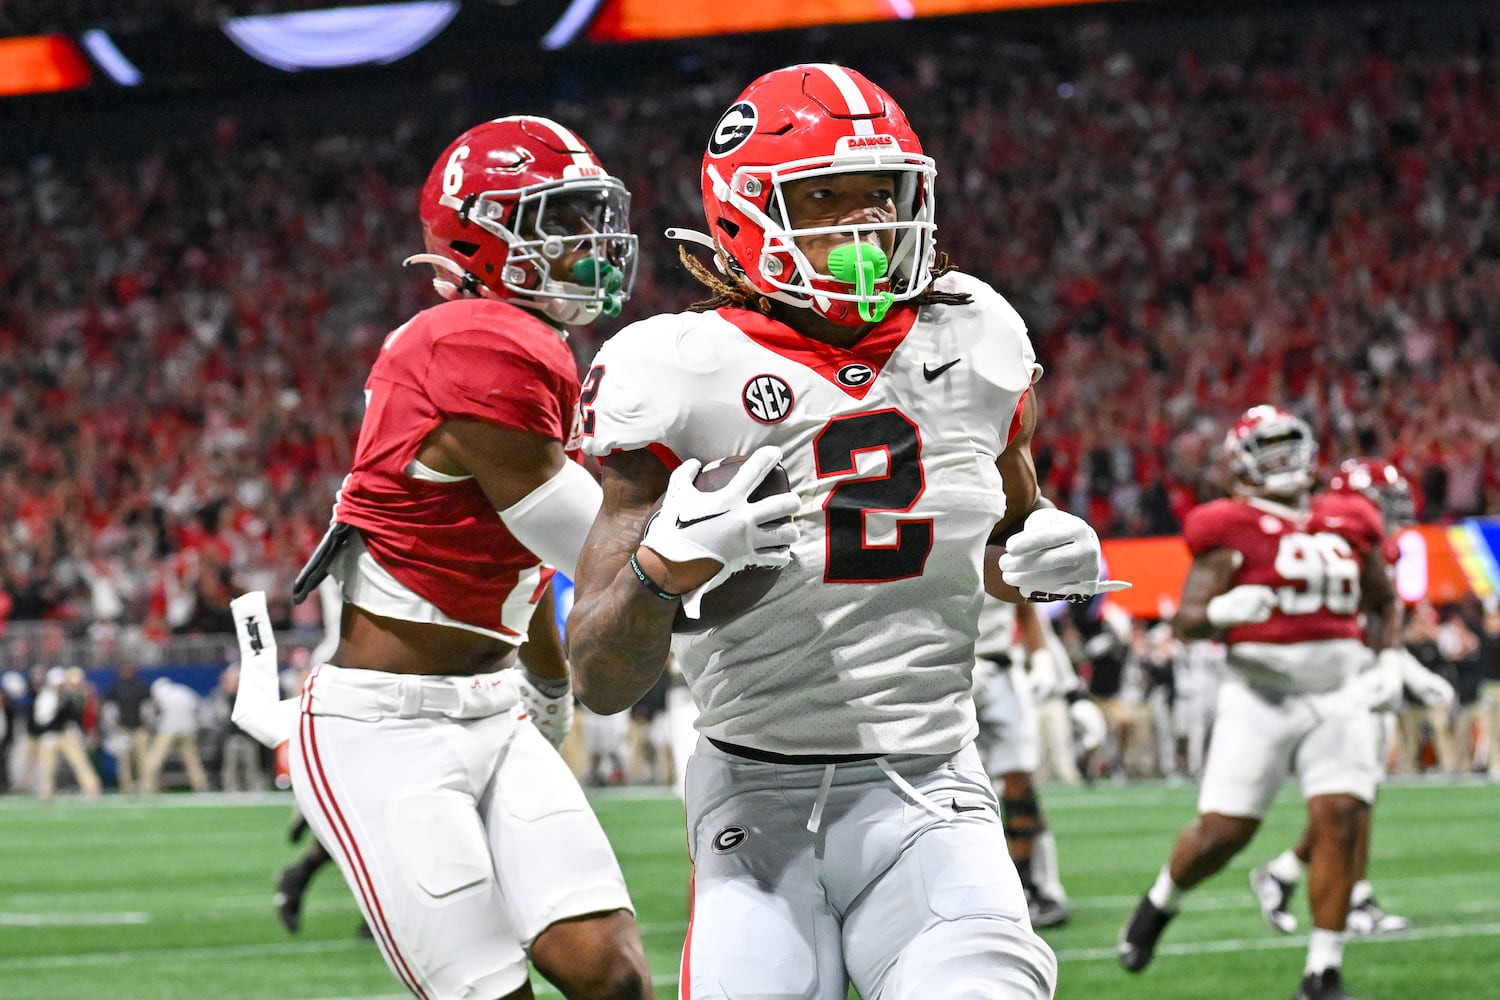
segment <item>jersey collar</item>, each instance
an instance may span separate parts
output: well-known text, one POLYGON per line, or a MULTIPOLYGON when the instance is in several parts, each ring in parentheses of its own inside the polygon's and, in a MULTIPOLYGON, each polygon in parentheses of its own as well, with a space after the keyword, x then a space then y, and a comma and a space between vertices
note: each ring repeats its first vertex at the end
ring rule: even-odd
POLYGON ((847 348, 825 343, 800 333, 789 326, 755 310, 727 307, 716 310, 717 314, 762 347, 811 370, 853 398, 862 399, 874 384, 884 366, 915 324, 920 307, 909 305, 894 310, 853 345, 847 348), (849 365, 868 365, 872 377, 856 386, 838 377, 849 365))

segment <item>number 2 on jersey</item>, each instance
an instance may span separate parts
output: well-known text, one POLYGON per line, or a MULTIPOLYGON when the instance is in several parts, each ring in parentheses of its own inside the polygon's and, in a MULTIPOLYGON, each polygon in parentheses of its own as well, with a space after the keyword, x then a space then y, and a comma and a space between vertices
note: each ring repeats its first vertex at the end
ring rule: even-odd
POLYGON ((933 546, 933 522, 929 517, 898 521, 895 545, 873 545, 867 540, 865 519, 870 512, 898 513, 911 510, 926 487, 920 456, 920 440, 915 425, 905 416, 891 409, 832 418, 813 443, 818 478, 855 472, 858 453, 885 451, 888 460, 886 473, 845 480, 834 486, 825 502, 827 553, 824 580, 833 583, 872 583, 920 576, 933 546))
POLYGON ((1291 533, 1280 537, 1274 568, 1278 575, 1291 584, 1277 588, 1278 605, 1283 614, 1292 615, 1312 614, 1324 608, 1337 615, 1352 615, 1357 611, 1360 597, 1360 564, 1347 540, 1333 533, 1324 532, 1316 534, 1291 533))

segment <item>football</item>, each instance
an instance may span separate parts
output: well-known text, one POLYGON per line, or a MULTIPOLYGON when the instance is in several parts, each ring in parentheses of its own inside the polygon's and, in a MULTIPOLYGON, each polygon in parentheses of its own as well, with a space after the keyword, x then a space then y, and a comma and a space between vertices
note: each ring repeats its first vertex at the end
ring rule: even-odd
MULTIPOLYGON (((771 590, 780 574, 781 569, 765 567, 748 567, 733 575, 703 597, 700 608, 701 618, 689 619, 679 607, 673 623, 674 633, 699 633, 724 624, 743 614, 761 600, 771 590)), ((694 484, 700 491, 711 492, 726 486, 748 456, 743 455, 725 458, 702 469, 694 479, 694 484)), ((750 495, 750 500, 757 500, 790 490, 789 478, 784 468, 778 464, 771 469, 761 483, 750 495)))

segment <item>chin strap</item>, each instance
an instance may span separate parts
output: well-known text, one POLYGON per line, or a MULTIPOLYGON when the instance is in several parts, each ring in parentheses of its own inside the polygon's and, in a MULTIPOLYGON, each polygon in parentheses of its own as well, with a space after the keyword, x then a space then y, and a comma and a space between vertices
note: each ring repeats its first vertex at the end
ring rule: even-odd
POLYGON ((667 239, 694 244, 716 252, 718 248, 710 236, 704 233, 696 230, 672 227, 665 230, 664 234, 667 239))
POLYGON ((880 322, 896 299, 892 292, 875 292, 876 282, 885 276, 889 263, 887 256, 879 246, 862 242, 854 242, 836 248, 829 253, 827 264, 829 274, 837 280, 853 284, 858 296, 876 296, 876 301, 858 301, 859 317, 866 322, 880 322))
POLYGON ((483 285, 476 276, 453 261, 439 255, 425 252, 409 256, 402 261, 403 266, 427 264, 453 275, 457 281, 448 280, 440 276, 434 276, 432 283, 434 289, 445 299, 452 299, 464 295, 482 295, 483 285))

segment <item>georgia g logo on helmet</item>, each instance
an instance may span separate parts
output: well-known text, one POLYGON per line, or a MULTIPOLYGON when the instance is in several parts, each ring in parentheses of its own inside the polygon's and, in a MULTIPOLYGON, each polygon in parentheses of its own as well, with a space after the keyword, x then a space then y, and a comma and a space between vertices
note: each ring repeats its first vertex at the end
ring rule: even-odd
POLYGON ((742 101, 730 107, 721 117, 714 129, 708 144, 708 155, 717 158, 729 154, 741 145, 753 134, 758 118, 758 113, 754 103, 742 101))

